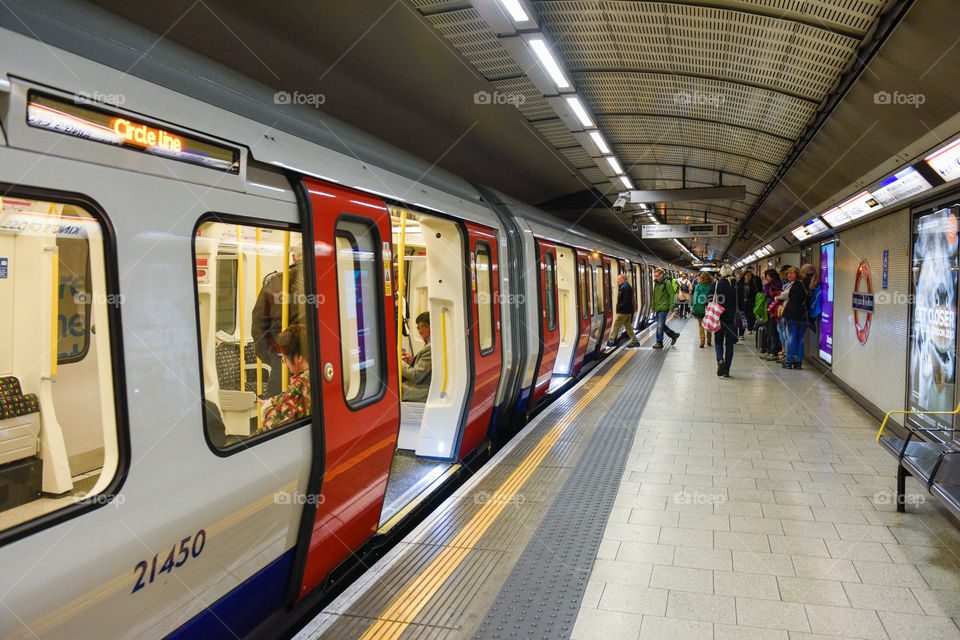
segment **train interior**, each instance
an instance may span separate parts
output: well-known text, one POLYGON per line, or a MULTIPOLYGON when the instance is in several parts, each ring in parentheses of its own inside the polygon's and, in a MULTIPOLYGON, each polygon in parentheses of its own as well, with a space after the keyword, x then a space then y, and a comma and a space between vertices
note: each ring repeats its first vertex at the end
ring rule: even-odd
POLYGON ((467 285, 462 267, 465 262, 463 232, 457 222, 402 208, 390 207, 392 231, 395 316, 398 326, 398 358, 402 371, 400 389, 400 426, 395 453, 389 476, 381 519, 383 525, 413 501, 428 494, 454 465, 460 433, 463 427, 469 380, 469 345, 466 335, 468 312, 465 303, 467 285))
POLYGON ((4 197, 0 202, 0 531, 102 492, 114 477, 119 458, 114 402, 108 303, 112 303, 107 292, 104 239, 99 222, 80 206, 25 198, 4 197))
POLYGON ((579 321, 577 317, 576 268, 575 250, 557 244, 557 281, 560 330, 560 344, 548 393, 552 392, 563 385, 574 373, 574 360, 579 337, 579 321))
MULTIPOLYGON (((283 417, 271 412, 272 399, 297 391, 291 388, 292 375, 278 352, 279 335, 289 327, 303 327, 304 317, 303 297, 304 279, 302 268, 302 237, 299 232, 215 221, 201 223, 195 240, 197 293, 203 369, 204 404, 207 434, 212 445, 218 448, 229 447, 247 438, 296 421, 309 416, 309 402, 283 417)), ((309 345, 300 345, 309 370, 309 345)))

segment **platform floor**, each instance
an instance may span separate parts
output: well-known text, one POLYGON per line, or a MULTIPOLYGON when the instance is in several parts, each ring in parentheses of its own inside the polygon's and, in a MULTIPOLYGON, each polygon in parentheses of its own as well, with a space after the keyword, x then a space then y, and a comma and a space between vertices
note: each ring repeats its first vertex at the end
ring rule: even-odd
POLYGON ((960 526, 912 479, 908 479, 908 514, 895 513, 895 460, 874 442, 877 422, 816 370, 791 371, 757 358, 750 339, 736 348, 730 379, 717 378, 714 351, 698 348, 696 323, 689 322, 675 347, 652 351, 649 336, 640 350, 619 350, 545 412, 453 496, 303 630, 298 638, 649 638, 748 638, 790 640, 825 638, 960 638, 960 526))

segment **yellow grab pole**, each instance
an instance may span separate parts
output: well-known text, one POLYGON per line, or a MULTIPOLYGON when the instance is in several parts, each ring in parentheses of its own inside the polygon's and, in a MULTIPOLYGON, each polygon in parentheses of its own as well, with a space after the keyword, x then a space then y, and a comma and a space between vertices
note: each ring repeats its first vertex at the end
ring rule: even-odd
POLYGON ((398 369, 398 382, 399 386, 398 397, 399 401, 402 401, 402 351, 403 301, 405 289, 405 243, 406 209, 400 209, 400 234, 397 252, 398 269, 397 282, 397 347, 398 369))
MULTIPOLYGON (((51 257, 51 329, 50 378, 54 379, 57 373, 58 361, 59 308, 59 253, 54 234, 54 244, 50 251, 51 257)), ((60 213, 55 203, 51 202, 47 215, 53 215, 56 221, 59 221, 60 213)))
POLYGON ((238 275, 237 279, 238 293, 237 297, 240 317, 239 330, 240 364, 240 391, 245 391, 246 385, 245 352, 245 335, 243 319, 245 306, 244 285, 244 267, 242 237, 242 228, 238 224, 236 228, 237 248, 237 265, 238 275))
MULTIPOLYGON (((281 310, 281 331, 286 330, 289 322, 289 267, 290 245, 290 230, 285 230, 283 238, 283 244, 282 287, 283 296, 281 310)), ((285 365, 282 369, 282 376, 281 383, 282 391, 286 391, 288 387, 288 380, 289 372, 285 365)))
MULTIPOLYGON (((256 289, 256 295, 258 298, 262 287, 262 229, 258 226, 255 231, 256 247, 255 269, 256 279, 255 287, 256 289)), ((261 359, 257 355, 256 360, 256 389, 257 397, 260 398, 263 394, 263 371, 261 359)), ((262 416, 260 410, 257 413, 257 421, 258 429, 262 428, 262 416)), ((244 315, 241 314, 241 320, 244 315)))
POLYGON ((446 321, 446 307, 441 307, 441 335, 442 363, 443 371, 442 375, 441 396, 444 396, 446 392, 448 376, 447 334, 446 321))
POLYGON ((565 319, 567 299, 567 293, 563 292, 561 296, 562 302, 562 310, 561 317, 562 331, 561 342, 565 342, 566 336, 566 324, 565 319))

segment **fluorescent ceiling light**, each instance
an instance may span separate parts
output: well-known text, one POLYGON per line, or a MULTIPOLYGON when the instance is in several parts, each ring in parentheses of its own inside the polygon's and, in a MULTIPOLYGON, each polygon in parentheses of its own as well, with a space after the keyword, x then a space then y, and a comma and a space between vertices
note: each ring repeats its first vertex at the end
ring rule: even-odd
POLYGON ((534 38, 529 40, 529 44, 538 58, 541 64, 551 77, 556 85, 560 89, 566 89, 572 87, 548 48, 545 42, 542 38, 534 38))
POLYGON ((529 16, 521 5, 518 0, 499 0, 499 2, 503 8, 507 11, 514 22, 525 22, 529 20, 529 16))
POLYGON ((624 173, 622 167, 619 162, 615 157, 611 156, 607 156, 604 158, 610 167, 615 173, 620 174, 624 173))
POLYGON ((655 216, 651 214, 648 214, 648 218, 653 222, 656 224, 658 224, 659 223, 655 216))
POLYGON ((584 128, 590 128, 595 126, 593 122, 579 98, 576 96, 570 96, 565 98, 568 105, 574 113, 584 128))
POLYGON ((608 154, 612 152, 603 137, 599 131, 592 131, 588 134, 602 154, 608 154))
POLYGON ((625 188, 629 189, 633 189, 633 185, 629 177, 628 177, 624 175, 619 177, 621 178, 620 179, 625 188))

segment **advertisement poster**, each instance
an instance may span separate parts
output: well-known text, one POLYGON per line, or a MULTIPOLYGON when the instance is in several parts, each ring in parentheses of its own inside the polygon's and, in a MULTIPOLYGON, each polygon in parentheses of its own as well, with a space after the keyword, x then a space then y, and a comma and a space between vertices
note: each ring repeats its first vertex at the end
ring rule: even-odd
POLYGON ((836 244, 831 242, 821 245, 821 302, 819 357, 828 364, 832 363, 832 346, 834 283, 834 261, 836 244))
MULTIPOLYGON (((912 272, 915 297, 912 311, 908 379, 908 411, 950 411, 955 408, 957 287, 958 247, 956 211, 945 209, 916 217, 913 249, 912 272)), ((922 426, 951 428, 953 416, 918 415, 910 417, 922 426)))

